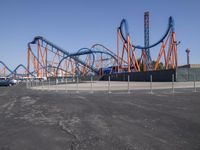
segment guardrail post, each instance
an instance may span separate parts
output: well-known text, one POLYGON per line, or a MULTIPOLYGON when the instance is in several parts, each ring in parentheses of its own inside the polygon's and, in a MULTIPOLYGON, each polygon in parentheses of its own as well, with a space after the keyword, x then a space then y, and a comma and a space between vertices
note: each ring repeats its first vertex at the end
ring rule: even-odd
POLYGON ((172 93, 174 93, 174 74, 172 74, 172 93))
POLYGON ((91 83, 90 81, 91 85, 91 93, 95 92, 93 90, 93 77, 91 75, 91 83))
POLYGON ((58 80, 56 77, 56 93, 58 90, 58 82, 57 84, 58 80))
POLYGON ((26 88, 28 88, 28 79, 26 79, 26 88))
POLYGON ((153 94, 152 85, 152 75, 150 75, 150 94, 153 94))
POLYGON ((79 86, 78 85, 79 79, 77 75, 76 87, 77 91, 76 89, 76 93, 79 93, 79 86))
POLYGON ((128 94, 130 94, 130 75, 128 75, 128 94))
POLYGON ((44 89, 44 80, 42 78, 42 84, 41 82, 42 86, 42 89, 44 89))
POLYGON ((65 91, 68 92, 67 87, 67 78, 66 76, 65 83, 65 91))
POLYGON ((48 80, 48 91, 50 91, 50 77, 48 80))
POLYGON ((194 74, 194 92, 196 92, 196 74, 194 74))
POLYGON ((109 94, 112 93, 110 89, 110 85, 111 87, 110 83, 111 85, 110 80, 110 74, 108 77, 108 92, 109 94))

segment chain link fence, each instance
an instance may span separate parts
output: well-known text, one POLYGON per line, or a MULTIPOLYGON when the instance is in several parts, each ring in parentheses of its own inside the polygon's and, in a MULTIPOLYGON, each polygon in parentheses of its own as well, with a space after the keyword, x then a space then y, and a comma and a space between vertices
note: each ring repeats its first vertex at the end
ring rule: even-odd
POLYGON ((196 80, 194 81, 200 81, 200 68, 178 68, 176 74, 176 81, 181 82, 192 81, 196 80))

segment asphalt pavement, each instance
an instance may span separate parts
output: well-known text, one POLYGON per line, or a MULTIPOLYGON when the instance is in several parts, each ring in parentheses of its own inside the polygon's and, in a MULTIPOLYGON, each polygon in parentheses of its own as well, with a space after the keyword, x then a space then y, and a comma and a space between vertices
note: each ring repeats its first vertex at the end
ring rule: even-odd
POLYGON ((153 95, 147 91, 131 91, 128 95, 127 91, 119 91, 110 93, 103 91, 95 91, 93 94, 89 92, 80 92, 72 91, 70 92, 26 89, 25 85, 19 85, 11 87, 0 87, 0 150, 200 150, 200 93, 197 88, 197 93, 187 89, 172 93, 169 91, 153 91, 153 95))

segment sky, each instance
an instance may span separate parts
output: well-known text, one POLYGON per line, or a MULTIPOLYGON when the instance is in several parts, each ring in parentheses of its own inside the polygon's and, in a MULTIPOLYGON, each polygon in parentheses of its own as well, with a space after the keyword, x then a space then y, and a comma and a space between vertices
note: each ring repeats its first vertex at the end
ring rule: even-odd
MULTIPOLYGON (((116 53, 116 30, 123 18, 127 19, 129 25, 129 29, 132 41, 136 45, 144 45, 144 12, 149 10, 150 16, 150 44, 158 41, 165 32, 168 25, 168 19, 171 15, 175 21, 176 40, 181 42, 178 46, 178 61, 179 65, 186 64, 186 55, 185 51, 188 47, 191 51, 190 56, 190 63, 200 63, 200 52, 199 47, 200 39, 198 36, 200 33, 200 21, 199 17, 200 11, 199 7, 200 5, 200 0, 0 0, 0 60, 6 63, 9 67, 13 68, 19 64, 27 65, 27 43, 33 40, 34 36, 42 36, 69 52, 74 52, 83 47, 87 47, 89 48, 96 43, 101 43, 116 53)), ((151 50, 152 58, 156 59, 158 55, 160 47, 158 47, 151 50)))

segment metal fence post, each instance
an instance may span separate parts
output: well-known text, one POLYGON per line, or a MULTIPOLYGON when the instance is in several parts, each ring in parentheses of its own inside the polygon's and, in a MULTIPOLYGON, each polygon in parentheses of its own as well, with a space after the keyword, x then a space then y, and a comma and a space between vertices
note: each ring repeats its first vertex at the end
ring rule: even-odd
POLYGON ((34 79, 32 82, 32 87, 34 87, 34 79))
POLYGON ((172 93, 174 93, 174 74, 172 74, 172 93))
POLYGON ((196 74, 194 74, 194 92, 196 92, 196 74))
POLYGON ((65 83, 65 91, 68 92, 67 87, 67 78, 66 76, 65 83))
POLYGON ((150 75, 150 94, 153 94, 152 87, 152 75, 150 75))
POLYGON ((50 77, 48 80, 48 91, 50 91, 50 77))
POLYGON ((31 81, 27 80, 27 85, 29 89, 30 87, 30 82, 31 81))
POLYGON ((93 80, 92 75, 91 77, 91 93, 95 92, 93 90, 93 82, 92 84, 93 80))
POLYGON ((128 74, 128 94, 130 94, 130 76, 128 74))
POLYGON ((77 88, 76 93, 79 93, 79 86, 78 85, 79 79, 77 75, 76 87, 77 88))
POLYGON ((26 79, 26 88, 28 88, 28 79, 26 79))
POLYGON ((108 93, 110 94, 111 93, 110 86, 110 76, 109 74, 108 81, 108 93))
POLYGON ((42 78, 42 89, 44 89, 44 80, 42 78))
POLYGON ((57 84, 58 80, 56 77, 56 93, 58 90, 58 82, 57 84))

